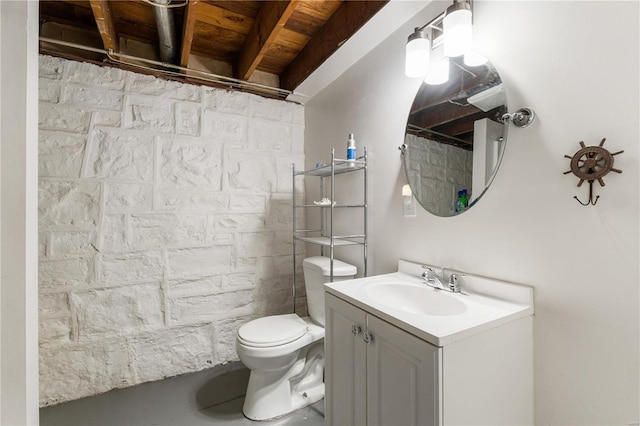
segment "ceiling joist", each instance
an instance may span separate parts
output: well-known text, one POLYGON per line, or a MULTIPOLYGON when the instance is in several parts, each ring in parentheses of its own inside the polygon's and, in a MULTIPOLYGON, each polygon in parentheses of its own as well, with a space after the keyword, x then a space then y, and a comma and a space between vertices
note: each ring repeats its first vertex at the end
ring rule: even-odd
MULTIPOLYGON (((170 9, 182 38, 178 43, 181 50, 175 64, 185 68, 204 69, 225 78, 256 82, 268 88, 283 89, 281 93, 290 93, 372 17, 387 4, 388 0, 189 0, 184 3, 171 0, 177 7, 170 9)), ((102 47, 108 51, 130 54, 142 58, 154 58, 159 44, 158 24, 148 0, 39 0, 41 31, 51 42, 41 44, 41 52, 104 64, 104 56, 82 47, 102 47), (54 40, 60 41, 61 45, 53 45, 54 40), (76 48, 62 43, 73 43, 76 48)), ((172 78, 159 69, 146 71, 152 74, 172 78)), ((191 81, 186 70, 181 78, 185 81, 191 81)), ((113 67, 126 67, 121 63, 109 62, 113 67)), ((265 96, 274 96, 272 91, 265 90, 265 96)), ((236 90, 246 90, 240 84, 236 90)))
POLYGON ((288 90, 293 90, 313 72, 347 40, 383 7, 387 4, 388 0, 372 0, 368 1, 345 1, 284 71, 280 77, 281 87, 288 90))
POLYGON ((186 7, 186 12, 183 27, 183 33, 181 49, 180 66, 184 67, 188 67, 189 58, 193 41, 198 5, 200 0, 189 0, 189 1, 186 7))
POLYGON ((119 51, 118 37, 115 28, 112 12, 108 0, 90 0, 90 5, 99 31, 103 42, 104 48, 115 52, 119 51))
POLYGON ((246 40, 238 58, 237 65, 237 77, 244 80, 248 80, 261 62, 267 50, 275 40, 279 33, 284 27, 289 18, 295 10, 300 0, 291 0, 289 1, 268 1, 264 2, 247 36, 246 40))

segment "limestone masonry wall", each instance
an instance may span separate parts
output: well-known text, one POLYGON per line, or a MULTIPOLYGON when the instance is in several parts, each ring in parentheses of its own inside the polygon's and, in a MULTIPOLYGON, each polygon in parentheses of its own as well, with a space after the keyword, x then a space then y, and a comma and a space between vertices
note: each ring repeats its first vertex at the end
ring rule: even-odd
MULTIPOLYGON (((39 168, 40 405, 53 404, 144 382, 200 370, 237 359, 234 343, 236 329, 251 318, 292 311, 291 164, 303 168, 304 109, 300 105, 237 92, 179 83, 105 67, 40 55, 39 168)), ((305 298, 300 296, 296 304, 304 308, 305 298)))

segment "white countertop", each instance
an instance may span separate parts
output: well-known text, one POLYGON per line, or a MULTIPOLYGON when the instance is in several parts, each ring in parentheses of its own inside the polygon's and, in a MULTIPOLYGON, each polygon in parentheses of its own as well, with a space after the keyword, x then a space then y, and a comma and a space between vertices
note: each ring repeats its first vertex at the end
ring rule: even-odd
MULTIPOLYGON (((428 287, 420 276, 421 265, 400 260, 399 271, 393 273, 325 284, 325 291, 338 297, 430 343, 441 347, 464 338, 526 316, 533 315, 533 289, 526 286, 469 274, 460 279, 462 292, 458 293, 445 292, 448 297, 456 298, 466 306, 466 310, 462 313, 454 315, 431 315, 399 309, 380 302, 369 297, 367 289, 380 284, 402 284, 428 287)), ((429 287, 425 293, 427 298, 432 293, 445 291, 434 289, 429 287)))

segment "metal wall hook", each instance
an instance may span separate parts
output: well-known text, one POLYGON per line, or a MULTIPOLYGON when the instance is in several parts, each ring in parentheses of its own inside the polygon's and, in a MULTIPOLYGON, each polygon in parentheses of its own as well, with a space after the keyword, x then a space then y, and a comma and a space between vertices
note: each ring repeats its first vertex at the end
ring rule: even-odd
POLYGON ((596 180, 602 187, 606 186, 603 177, 610 172, 621 173, 623 171, 614 167, 614 156, 623 153, 623 150, 613 153, 611 153, 603 147, 607 138, 603 138, 598 146, 586 146, 583 141, 578 142, 581 148, 573 156, 565 155, 564 157, 570 159, 570 169, 563 174, 573 173, 579 180, 577 187, 581 187, 585 179, 589 184, 589 197, 586 203, 579 200, 577 196, 572 197, 584 206, 593 205, 595 206, 600 196, 593 197, 593 185, 596 180))
POLYGON ((517 127, 522 128, 526 127, 534 121, 535 114, 533 110, 529 108, 519 108, 516 112, 512 114, 508 113, 503 114, 502 119, 503 123, 507 123, 510 121, 517 127))
POLYGON ((590 204, 595 206, 599 198, 599 195, 595 197, 595 200, 593 197, 593 185, 594 181, 592 180, 588 180, 589 186, 589 198, 587 202, 586 203, 579 200, 577 196, 572 197, 582 205, 585 206, 591 205, 590 204))

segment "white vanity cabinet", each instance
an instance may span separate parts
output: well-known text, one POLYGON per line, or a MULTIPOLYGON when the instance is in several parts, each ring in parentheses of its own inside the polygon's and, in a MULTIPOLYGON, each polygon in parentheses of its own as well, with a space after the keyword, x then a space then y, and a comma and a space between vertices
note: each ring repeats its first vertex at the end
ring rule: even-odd
POLYGON ((325 351, 326 355, 325 374, 325 425, 430 425, 439 424, 440 378, 441 349, 426 342, 334 296, 326 294, 325 351))
POLYGON ((362 332, 366 327, 367 315, 364 311, 333 296, 325 293, 325 425, 365 425, 367 418, 366 412, 367 402, 367 346, 362 337, 362 332))
POLYGON ((325 329, 325 426, 350 425, 428 425, 533 424, 533 353, 532 316, 528 315, 439 346, 430 343, 413 333, 405 330, 377 310, 330 293, 325 293, 326 324, 325 329))

